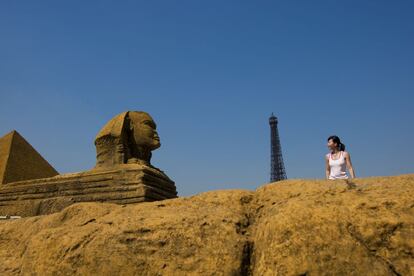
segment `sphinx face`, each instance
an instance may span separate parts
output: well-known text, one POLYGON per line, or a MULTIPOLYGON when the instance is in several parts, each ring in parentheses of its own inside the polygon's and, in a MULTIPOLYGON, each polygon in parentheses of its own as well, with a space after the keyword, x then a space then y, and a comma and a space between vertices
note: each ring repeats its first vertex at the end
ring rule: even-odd
POLYGON ((160 147, 160 139, 156 130, 156 125, 150 115, 144 112, 129 112, 130 125, 135 142, 137 146, 141 148, 145 148, 150 150, 154 150, 160 147))

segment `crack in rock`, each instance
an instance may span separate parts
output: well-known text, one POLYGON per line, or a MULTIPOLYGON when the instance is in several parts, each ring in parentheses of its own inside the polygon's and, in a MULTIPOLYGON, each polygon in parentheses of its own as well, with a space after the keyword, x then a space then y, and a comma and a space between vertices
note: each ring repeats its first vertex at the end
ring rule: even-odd
MULTIPOLYGON (((369 246, 361 236, 355 229, 354 225, 350 224, 349 222, 346 228, 351 238, 361 245, 365 248, 369 255, 380 260, 381 262, 385 263, 386 266, 394 275, 401 276, 401 275, 396 269, 392 262, 386 258, 376 253, 378 249, 374 249, 369 247, 369 246)), ((396 226, 391 229, 391 234, 390 232, 387 236, 387 241, 391 237, 400 225, 401 224, 397 224, 396 226)))

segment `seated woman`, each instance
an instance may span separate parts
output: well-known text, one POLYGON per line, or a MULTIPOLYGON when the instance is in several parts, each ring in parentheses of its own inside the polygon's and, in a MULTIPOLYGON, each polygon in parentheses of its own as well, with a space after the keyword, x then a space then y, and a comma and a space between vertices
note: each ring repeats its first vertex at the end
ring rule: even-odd
POLYGON ((328 139, 328 143, 327 145, 330 151, 330 153, 326 155, 326 179, 332 179, 330 180, 341 179, 347 179, 349 178, 347 174, 346 170, 347 168, 352 178, 355 178, 355 174, 354 170, 352 166, 350 155, 349 153, 345 151, 345 145, 341 143, 339 136, 330 136, 328 139))

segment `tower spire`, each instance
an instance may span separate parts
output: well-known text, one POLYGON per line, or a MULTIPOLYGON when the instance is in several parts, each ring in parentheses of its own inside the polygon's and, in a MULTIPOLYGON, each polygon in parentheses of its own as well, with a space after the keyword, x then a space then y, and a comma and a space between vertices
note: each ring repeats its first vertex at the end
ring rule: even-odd
POLYGON ((269 119, 270 128, 271 136, 271 165, 270 182, 273 182, 282 180, 287 179, 286 173, 283 161, 281 146, 279 136, 278 129, 277 124, 278 126, 278 119, 274 116, 273 112, 269 119))

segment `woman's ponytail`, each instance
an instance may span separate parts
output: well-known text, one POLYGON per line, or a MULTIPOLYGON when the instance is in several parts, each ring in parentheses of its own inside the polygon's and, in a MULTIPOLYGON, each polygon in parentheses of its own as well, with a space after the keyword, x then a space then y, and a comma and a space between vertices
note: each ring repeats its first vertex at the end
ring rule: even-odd
POLYGON ((345 145, 343 143, 339 143, 338 147, 339 151, 345 151, 345 145))

